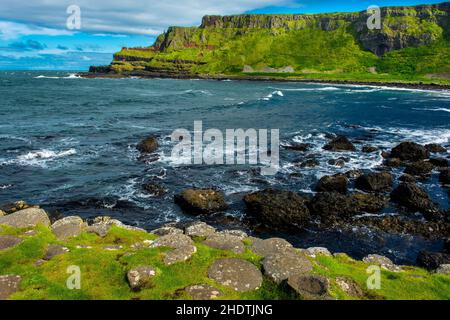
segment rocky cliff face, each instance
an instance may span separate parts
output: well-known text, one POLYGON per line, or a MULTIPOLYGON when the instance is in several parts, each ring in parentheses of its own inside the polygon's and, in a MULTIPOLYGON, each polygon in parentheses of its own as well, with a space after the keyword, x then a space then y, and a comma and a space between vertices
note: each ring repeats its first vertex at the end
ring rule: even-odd
POLYGON ((228 35, 238 36, 257 29, 268 29, 273 31, 274 35, 280 30, 290 31, 294 30, 315 29, 326 31, 332 31, 342 27, 353 34, 364 49, 380 56, 388 52, 413 46, 427 45, 440 38, 450 39, 450 24, 449 20, 450 2, 440 4, 409 7, 386 7, 381 9, 382 21, 382 30, 368 30, 367 25, 368 15, 366 11, 354 13, 316 14, 312 15, 292 14, 256 15, 251 14, 230 16, 205 16, 199 28, 192 28, 170 27, 167 32, 159 36, 153 48, 160 51, 181 49, 195 46, 196 41, 207 42, 206 38, 202 38, 202 30, 217 31, 224 30, 228 35), (200 39, 194 38, 200 31, 200 39))

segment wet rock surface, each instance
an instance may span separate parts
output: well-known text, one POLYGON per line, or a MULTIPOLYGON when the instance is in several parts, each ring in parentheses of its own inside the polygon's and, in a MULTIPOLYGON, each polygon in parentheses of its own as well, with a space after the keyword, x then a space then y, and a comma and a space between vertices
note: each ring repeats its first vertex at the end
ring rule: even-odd
POLYGON ((225 210, 228 206, 225 201, 224 196, 221 192, 210 189, 188 189, 175 196, 175 201, 182 209, 191 214, 197 215, 202 214, 210 214, 218 212, 225 210))
POLYGON ((408 209, 413 212, 418 211, 425 214, 427 219, 431 220, 434 216, 438 215, 439 211, 437 207, 433 202, 428 194, 422 189, 415 184, 411 183, 401 183, 391 194, 391 200, 396 203, 407 208, 408 209))
POLYGON ((391 150, 390 157, 393 158, 397 158, 404 161, 414 161, 423 160, 429 158, 430 152, 423 146, 419 144, 412 142, 403 142, 391 150))
POLYGON ((320 179, 317 185, 316 190, 316 191, 321 192, 338 192, 344 194, 348 193, 347 192, 348 182, 348 178, 343 174, 337 174, 333 176, 325 176, 320 179))
POLYGON ((387 172, 372 172, 374 173, 369 173, 359 177, 355 182, 355 187, 361 190, 368 192, 386 192, 391 190, 393 182, 393 178, 391 173, 387 172))
POLYGON ((343 136, 337 136, 337 137, 323 147, 324 150, 333 151, 355 151, 356 149, 354 145, 349 141, 347 137, 343 136))
POLYGON ((137 146, 137 150, 144 154, 147 153, 152 153, 154 152, 159 148, 157 138, 153 136, 149 136, 141 141, 137 146))

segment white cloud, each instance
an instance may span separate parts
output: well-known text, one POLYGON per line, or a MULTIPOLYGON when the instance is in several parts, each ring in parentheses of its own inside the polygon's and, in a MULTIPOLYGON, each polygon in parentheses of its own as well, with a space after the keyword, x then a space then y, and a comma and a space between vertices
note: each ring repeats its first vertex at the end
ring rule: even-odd
POLYGON ((21 36, 32 35, 47 35, 51 36, 66 35, 71 35, 74 33, 67 30, 42 27, 6 21, 0 21, 0 38, 6 40, 15 39, 21 36))
POLYGON ((65 29, 67 17, 66 9, 70 5, 77 4, 81 9, 81 31, 101 33, 136 34, 154 35, 158 34, 171 25, 199 25, 203 15, 214 15, 237 14, 250 10, 267 6, 288 6, 294 4, 296 0, 168 0, 164 1, 150 0, 31 0, 24 1, 9 0, 2 0, 2 10, 0 10, 0 19, 17 21, 30 24, 47 26, 32 30, 22 30, 12 25, 0 25, 3 38, 27 34, 37 34, 32 32, 45 32, 50 35, 56 33, 57 29, 61 30, 65 29))

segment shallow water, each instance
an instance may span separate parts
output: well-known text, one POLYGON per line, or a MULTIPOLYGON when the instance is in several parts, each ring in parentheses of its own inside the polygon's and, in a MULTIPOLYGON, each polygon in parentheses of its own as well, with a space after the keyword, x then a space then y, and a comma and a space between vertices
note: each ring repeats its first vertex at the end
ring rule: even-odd
MULTIPOLYGON (((187 187, 217 187, 225 192, 231 205, 226 218, 220 216, 217 220, 234 221, 243 217, 244 209, 241 199, 243 193, 270 187, 285 188, 312 195, 312 188, 321 176, 357 168, 366 169, 376 168, 382 161, 381 153, 365 154, 358 152, 338 154, 323 151, 322 147, 327 141, 325 133, 343 134, 360 142, 357 147, 368 144, 388 150, 402 140, 448 145, 450 136, 450 93, 446 92, 359 86, 324 85, 293 83, 150 79, 81 79, 64 72, 0 72, 0 204, 22 199, 49 209, 91 218, 100 214, 113 216, 125 222, 150 229, 170 221, 185 221, 193 218, 182 213, 173 202, 173 195, 187 187), (185 128, 192 131, 195 120, 203 120, 203 129, 216 128, 223 130, 231 128, 279 129, 282 143, 301 142, 313 143, 313 148, 306 154, 315 154, 321 165, 312 169, 295 167, 292 162, 304 154, 281 148, 281 169, 274 177, 259 176, 254 166, 172 166, 169 160, 173 144, 169 137, 174 129, 185 128), (142 161, 134 146, 148 134, 158 134, 161 145, 157 162, 142 161), (170 189, 164 198, 151 197, 143 191, 142 184, 150 179, 170 189), (342 156, 349 157, 350 161, 343 169, 328 165, 328 160, 342 156)), ((357 257, 374 252, 387 254, 399 262, 413 262, 420 249, 439 249, 442 243, 427 241, 416 237, 379 235, 365 230, 318 232, 313 230, 288 237, 299 246, 328 246, 331 250, 348 252, 357 257)), ((449 208, 447 192, 440 187, 435 175, 423 185, 444 210, 449 208)), ((395 208, 387 208, 385 213, 395 212, 395 208)))

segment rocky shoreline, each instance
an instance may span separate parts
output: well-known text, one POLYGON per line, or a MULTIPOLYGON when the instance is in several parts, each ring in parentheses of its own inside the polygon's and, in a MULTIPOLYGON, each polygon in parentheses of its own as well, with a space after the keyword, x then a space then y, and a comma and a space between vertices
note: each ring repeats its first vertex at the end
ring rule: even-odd
POLYGON ((270 81, 285 82, 312 83, 323 84, 351 85, 370 86, 380 86, 396 88, 403 88, 425 90, 441 90, 450 91, 450 85, 438 84, 425 84, 420 82, 416 83, 390 82, 339 80, 308 79, 304 79, 292 77, 287 78, 266 76, 254 76, 232 75, 207 75, 173 74, 168 74, 155 72, 141 71, 132 71, 134 72, 120 74, 109 72, 85 72, 77 73, 77 75, 83 78, 132 78, 153 79, 157 78, 178 79, 183 79, 187 80, 192 79, 215 80, 220 81, 230 80, 243 81, 251 81, 272 82, 270 81))
MULTIPOLYGON (((40 298, 39 292, 49 299, 63 299, 68 297, 50 295, 45 285, 30 282, 30 277, 44 278, 47 286, 59 286, 59 295, 75 292, 63 287, 65 267, 70 263, 78 263, 83 273, 96 272, 94 265, 100 263, 102 268, 116 268, 112 277, 116 284, 96 282, 95 278, 87 280, 89 289, 81 285, 80 290, 90 291, 90 286, 95 286, 96 293, 90 293, 89 299, 102 299, 112 297, 112 292, 99 292, 99 286, 119 286, 124 292, 116 298, 147 299, 161 286, 169 284, 170 288, 163 289, 165 299, 183 299, 206 300, 221 298, 236 299, 245 298, 247 293, 258 299, 311 299, 315 300, 344 299, 393 299, 382 290, 374 290, 366 286, 366 277, 361 278, 361 274, 369 267, 380 267, 384 276, 395 275, 385 280, 385 290, 402 290, 404 276, 410 281, 430 281, 431 290, 438 290, 431 284, 437 281, 450 286, 449 246, 447 241, 445 253, 423 253, 420 258, 423 267, 428 268, 431 273, 412 267, 396 265, 386 257, 375 254, 368 255, 361 261, 357 261, 342 253, 330 253, 327 248, 315 247, 302 249, 293 247, 288 241, 279 238, 261 239, 249 236, 241 230, 218 230, 202 221, 168 224, 150 232, 124 224, 108 217, 98 217, 87 223, 77 216, 66 217, 52 222, 45 211, 36 206, 29 206, 23 202, 16 202, 0 219, 0 299, 19 299, 40 298), (177 272, 196 267, 202 282, 196 284, 197 279, 178 278, 177 272), (19 270, 26 270, 26 264, 37 274, 31 275, 19 270), (350 268, 350 275, 343 271, 339 275, 339 268, 350 268), (10 261, 20 268, 11 267, 10 261), (28 252, 30 245, 36 250, 28 252)), ((413 299, 418 292, 401 292, 413 299)), ((436 292, 437 296, 449 294, 436 292)))

